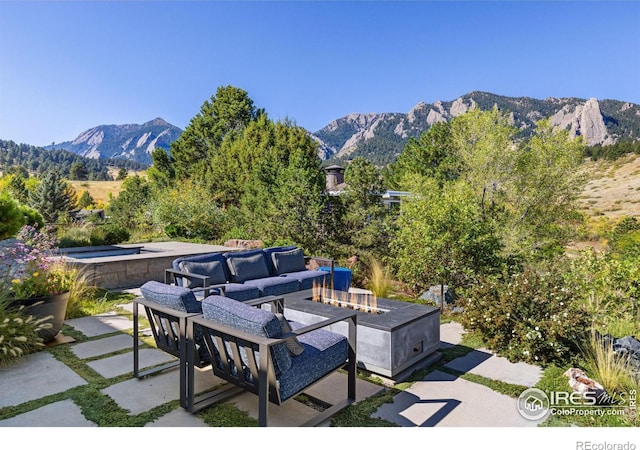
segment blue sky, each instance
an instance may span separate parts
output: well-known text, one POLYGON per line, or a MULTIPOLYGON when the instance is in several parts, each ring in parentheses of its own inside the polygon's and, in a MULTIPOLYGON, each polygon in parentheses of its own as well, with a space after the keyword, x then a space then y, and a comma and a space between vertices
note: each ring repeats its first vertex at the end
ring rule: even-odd
POLYGON ((39 146, 71 139, 86 129, 103 124, 143 123, 158 116, 183 129, 219 86, 232 85, 246 90, 257 106, 264 108, 272 119, 290 118, 311 131, 316 131, 335 119, 354 112, 406 112, 419 102, 450 101, 475 89, 510 96, 616 99, 640 104, 640 2, 558 1, 427 1, 283 2, 213 1, 9 2, 0 0, 0 138, 39 146))

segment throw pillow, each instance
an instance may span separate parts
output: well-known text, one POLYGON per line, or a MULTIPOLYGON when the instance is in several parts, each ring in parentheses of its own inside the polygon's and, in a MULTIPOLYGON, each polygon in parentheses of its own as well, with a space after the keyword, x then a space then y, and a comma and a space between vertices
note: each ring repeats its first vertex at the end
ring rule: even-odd
MULTIPOLYGON (((296 336, 292 336, 285 339, 285 343, 288 350, 294 356, 299 356, 304 351, 304 347, 298 340, 296 336)), ((283 335, 289 333, 293 331, 289 323, 283 314, 277 313, 276 316, 280 322, 282 333, 283 335)))
POLYGON ((270 276, 268 267, 266 263, 265 255, 261 252, 244 255, 227 255, 227 261, 232 277, 232 281, 236 283, 243 283, 244 281, 269 277, 270 276))
MULTIPOLYGON (((223 284, 227 281, 221 261, 201 262, 196 262, 184 261, 180 263, 180 270, 200 275, 209 276, 209 285, 218 284, 223 284)), ((186 279, 186 286, 190 288, 199 287, 203 286, 203 282, 198 279, 186 279)))
POLYGON ((301 248, 295 248, 297 249, 281 252, 274 252, 272 255, 273 264, 277 275, 288 273, 304 271, 306 267, 303 253, 301 248))

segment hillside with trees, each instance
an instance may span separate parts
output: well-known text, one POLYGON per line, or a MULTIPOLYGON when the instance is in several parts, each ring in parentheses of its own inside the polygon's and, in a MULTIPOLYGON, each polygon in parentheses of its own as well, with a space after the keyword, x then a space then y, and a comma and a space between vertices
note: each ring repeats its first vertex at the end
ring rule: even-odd
POLYGON ((42 174, 53 169, 57 170, 64 178, 75 180, 113 180, 109 173, 109 167, 116 167, 131 170, 144 170, 146 166, 131 160, 115 159, 96 159, 88 158, 63 150, 47 150, 43 148, 25 144, 17 144, 12 141, 0 140, 0 171, 7 173, 18 170, 22 167, 30 174, 42 174))

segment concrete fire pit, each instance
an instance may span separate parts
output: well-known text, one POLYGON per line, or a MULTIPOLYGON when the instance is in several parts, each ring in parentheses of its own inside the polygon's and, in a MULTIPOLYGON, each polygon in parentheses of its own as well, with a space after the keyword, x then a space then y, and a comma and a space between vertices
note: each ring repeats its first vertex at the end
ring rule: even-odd
MULTIPOLYGON (((425 363, 430 356, 435 359, 434 352, 440 348, 440 310, 434 307, 387 299, 378 298, 376 313, 358 311, 357 344, 358 366, 368 371, 398 381, 405 375, 409 375, 413 368, 425 363)), ((343 306, 336 306, 312 300, 313 289, 284 295, 285 309, 284 313, 287 319, 306 324, 315 323, 331 317, 343 307, 347 307, 346 302, 341 302, 343 306)), ((332 331, 346 335, 347 325, 341 322, 332 326, 332 331)), ((337 297, 344 294, 332 291, 325 291, 323 297, 337 297)), ((358 294, 351 298, 357 299, 358 294)))

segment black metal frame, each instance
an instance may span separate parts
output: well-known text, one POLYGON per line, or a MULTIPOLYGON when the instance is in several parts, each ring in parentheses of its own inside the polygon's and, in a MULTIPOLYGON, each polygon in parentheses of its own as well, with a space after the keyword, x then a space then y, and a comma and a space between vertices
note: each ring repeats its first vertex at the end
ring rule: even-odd
MULTIPOLYGON (((301 328, 278 339, 264 338, 229 327, 215 321, 205 319, 202 315, 189 319, 187 326, 187 392, 186 409, 194 413, 230 397, 245 390, 256 394, 259 398, 258 418, 259 426, 268 426, 268 403, 282 404, 270 349, 275 345, 282 343, 290 336, 298 336, 341 321, 348 321, 348 339, 349 347, 348 360, 343 366, 334 369, 347 368, 347 398, 329 407, 302 426, 317 426, 342 409, 355 402, 356 396, 356 348, 357 312, 347 311, 335 317, 301 328), (211 367, 214 375, 230 383, 214 391, 195 396, 193 371, 196 363, 194 358, 195 350, 193 337, 197 330, 202 332, 207 350, 210 355, 211 360, 215 360, 217 353, 222 363, 222 370, 212 363, 211 367), (233 370, 229 361, 233 361, 233 367, 239 368, 245 366, 241 356, 244 353, 247 357, 248 370, 252 376, 246 377, 244 370, 233 370), (252 349, 257 346, 259 353, 259 361, 255 359, 252 349), (247 352, 242 352, 241 348, 246 348, 247 352), (222 342, 226 342, 230 349, 226 345, 222 342)), ((259 307, 266 303, 272 303, 272 312, 283 311, 283 298, 270 299, 265 297, 246 303, 259 307)), ((290 398, 297 395, 333 372, 331 371, 317 381, 304 388, 290 398)))
MULTIPOLYGON (((180 367, 180 403, 183 407, 186 403, 187 374, 181 361, 187 360, 187 338, 186 333, 188 320, 192 317, 198 316, 198 313, 186 313, 159 305, 143 298, 133 300, 133 320, 134 324, 133 333, 134 337, 133 352, 133 372, 135 377, 139 379, 176 367, 180 367), (143 305, 148 319, 157 348, 177 358, 178 360, 140 372, 139 363, 139 309, 138 305, 143 305)), ((197 367, 202 368, 207 366, 211 362, 199 360, 195 355, 192 359, 197 367)))
MULTIPOLYGON (((134 338, 133 347, 133 375, 139 379, 180 366, 180 405, 186 408, 186 397, 187 383, 189 375, 186 371, 186 364, 180 363, 187 360, 187 331, 188 319, 202 314, 196 313, 187 313, 163 306, 143 298, 135 298, 133 302, 133 334, 134 338), (178 359, 160 366, 154 367, 141 372, 139 362, 139 305, 143 306, 150 325, 154 340, 158 349, 162 350, 178 359)), ((191 364, 199 368, 210 366, 210 360, 201 360, 194 347, 191 364)), ((271 301, 278 305, 278 310, 273 312, 282 312, 284 307, 282 297, 265 297, 257 300, 271 301)), ((193 291, 205 290, 208 288, 197 288, 193 291)))

